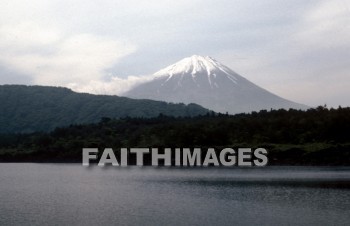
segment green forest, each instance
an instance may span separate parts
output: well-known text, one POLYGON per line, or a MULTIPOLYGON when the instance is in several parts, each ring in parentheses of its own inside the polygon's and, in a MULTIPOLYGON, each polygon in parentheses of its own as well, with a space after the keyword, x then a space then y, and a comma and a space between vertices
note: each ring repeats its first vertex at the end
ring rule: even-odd
POLYGON ((211 147, 219 149, 224 147, 241 148, 247 147, 252 148, 262 147, 268 150, 269 165, 350 165, 350 108, 329 109, 321 106, 307 111, 295 110, 275 110, 255 112, 234 115, 210 113, 198 116, 186 116, 178 117, 161 114, 154 118, 136 117, 125 117, 116 119, 104 117, 97 123, 87 124, 78 124, 57 128, 50 132, 39 132, 26 134, 14 133, 2 133, 0 141, 0 162, 81 162, 82 148, 99 148, 100 152, 105 148, 158 147, 182 148, 211 147))

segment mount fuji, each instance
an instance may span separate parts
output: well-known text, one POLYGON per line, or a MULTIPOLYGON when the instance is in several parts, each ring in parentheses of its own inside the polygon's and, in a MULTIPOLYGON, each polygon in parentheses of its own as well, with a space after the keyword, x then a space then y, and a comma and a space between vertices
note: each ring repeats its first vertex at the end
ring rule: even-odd
POLYGON ((181 102, 186 104, 191 103, 196 103, 214 111, 223 113, 227 112, 231 114, 255 111, 266 109, 278 109, 282 108, 287 109, 291 108, 296 109, 307 109, 307 106, 290 101, 280 97, 258 86, 239 75, 229 68, 209 56, 203 57, 204 56, 193 55, 163 69, 155 73, 153 79, 138 85, 122 95, 133 98, 159 100, 177 103, 181 102))

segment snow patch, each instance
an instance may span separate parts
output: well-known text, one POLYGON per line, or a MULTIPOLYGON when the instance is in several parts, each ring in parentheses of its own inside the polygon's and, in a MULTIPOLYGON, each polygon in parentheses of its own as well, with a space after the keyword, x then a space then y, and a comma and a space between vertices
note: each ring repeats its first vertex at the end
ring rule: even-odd
POLYGON ((163 77, 167 76, 165 83, 169 81, 174 75, 181 75, 178 82, 180 86, 185 74, 190 74, 195 82, 195 78, 200 75, 205 74, 207 75, 208 82, 211 87, 218 87, 213 82, 217 77, 218 72, 224 73, 233 83, 237 84, 237 79, 233 72, 227 67, 223 65, 214 59, 208 56, 205 57, 197 55, 193 55, 193 56, 185 58, 172 65, 169 66, 159 71, 154 74, 155 77, 163 77))

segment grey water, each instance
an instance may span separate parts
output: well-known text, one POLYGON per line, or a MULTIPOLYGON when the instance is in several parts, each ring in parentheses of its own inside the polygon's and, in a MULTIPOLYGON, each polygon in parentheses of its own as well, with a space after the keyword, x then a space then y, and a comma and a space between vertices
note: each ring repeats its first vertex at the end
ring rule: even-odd
POLYGON ((280 167, 248 168, 193 168, 117 167, 101 168, 97 166, 85 167, 79 164, 19 164, 2 163, 0 167, 0 225, 350 225, 350 167, 280 167))

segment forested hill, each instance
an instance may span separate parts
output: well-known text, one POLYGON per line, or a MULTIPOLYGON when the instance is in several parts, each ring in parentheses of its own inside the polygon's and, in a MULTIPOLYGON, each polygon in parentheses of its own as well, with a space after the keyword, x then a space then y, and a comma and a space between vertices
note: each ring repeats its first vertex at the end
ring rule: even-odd
POLYGON ((183 104, 169 104, 164 102, 148 100, 136 100, 124 97, 100 95, 96 95, 81 93, 76 93, 69 89, 65 88, 38 86, 10 85, 0 85, 0 133, 24 133, 38 131, 49 131, 59 127, 75 124, 98 122, 103 117, 117 118, 129 116, 130 117, 154 117, 160 114, 172 116, 192 116, 205 114, 209 111, 198 105, 194 104, 185 105, 183 104))
POLYGON ((0 162, 81 162, 81 153, 83 147, 97 148, 101 151, 105 148, 112 148, 116 151, 120 148, 143 147, 169 147, 173 148, 180 147, 198 147, 203 148, 212 147, 220 149, 227 147, 237 148, 242 147, 256 148, 260 147, 268 149, 269 164, 304 165, 345 165, 350 166, 350 108, 327 109, 321 106, 316 109, 310 109, 306 111, 290 110, 278 110, 254 112, 250 114, 227 115, 223 114, 209 114, 202 116, 177 118, 161 115, 155 118, 131 118, 111 119, 105 118, 98 123, 83 125, 73 125, 63 128, 58 128, 49 133, 17 134, 0 134, 0 162))

